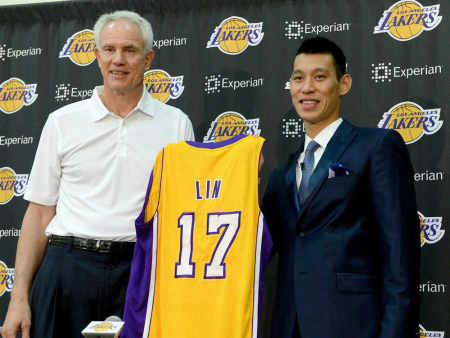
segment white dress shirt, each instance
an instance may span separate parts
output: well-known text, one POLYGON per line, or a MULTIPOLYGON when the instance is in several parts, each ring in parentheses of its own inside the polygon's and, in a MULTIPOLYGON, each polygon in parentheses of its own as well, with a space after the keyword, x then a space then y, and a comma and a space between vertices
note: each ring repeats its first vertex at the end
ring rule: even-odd
MULTIPOLYGON (((327 145, 333 136, 339 126, 343 122, 341 117, 330 124, 314 137, 314 141, 320 145, 314 153, 314 160, 313 171, 320 160, 325 150, 327 145)), ((305 150, 309 143, 312 139, 307 135, 305 135, 305 139, 304 148, 297 161, 296 173, 296 177, 297 189, 299 188, 302 176, 302 167, 305 155, 305 150)))
POLYGON ((149 178, 158 152, 168 143, 195 139, 191 121, 181 110, 162 103, 154 98, 145 90, 137 106, 124 119, 108 111, 99 97, 98 90, 102 88, 96 86, 92 98, 67 105, 50 114, 42 132, 24 199, 48 206, 56 205, 56 215, 49 224, 46 230, 46 235, 75 236, 85 238, 125 241, 136 241, 134 222, 143 205, 149 178))

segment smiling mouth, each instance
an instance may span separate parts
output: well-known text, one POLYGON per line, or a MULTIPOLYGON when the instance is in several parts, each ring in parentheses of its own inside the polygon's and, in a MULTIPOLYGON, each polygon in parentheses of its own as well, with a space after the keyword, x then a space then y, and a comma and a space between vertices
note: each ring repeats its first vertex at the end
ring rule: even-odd
POLYGON ((111 74, 115 77, 122 77, 128 74, 128 72, 118 71, 110 71, 110 75, 111 74))
POLYGON ((302 99, 298 101, 302 110, 307 111, 312 111, 316 110, 320 103, 320 100, 310 99, 302 99))
POLYGON ((299 101, 302 104, 310 105, 311 104, 316 104, 320 102, 319 100, 307 99, 303 99, 299 101))

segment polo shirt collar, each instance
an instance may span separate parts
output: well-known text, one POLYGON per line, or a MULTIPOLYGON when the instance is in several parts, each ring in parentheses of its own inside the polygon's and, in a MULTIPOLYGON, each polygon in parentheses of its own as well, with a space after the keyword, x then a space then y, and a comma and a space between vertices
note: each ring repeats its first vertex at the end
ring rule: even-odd
MULTIPOLYGON (((91 112, 91 117, 93 122, 98 121, 109 115, 113 114, 105 106, 99 96, 99 90, 101 90, 102 86, 96 86, 93 91, 93 96, 89 99, 92 100, 94 109, 91 112)), ((132 110, 128 116, 132 114, 136 111, 139 111, 151 117, 155 117, 156 108, 154 102, 155 99, 146 91, 144 85, 143 90, 143 94, 136 107, 132 110)))

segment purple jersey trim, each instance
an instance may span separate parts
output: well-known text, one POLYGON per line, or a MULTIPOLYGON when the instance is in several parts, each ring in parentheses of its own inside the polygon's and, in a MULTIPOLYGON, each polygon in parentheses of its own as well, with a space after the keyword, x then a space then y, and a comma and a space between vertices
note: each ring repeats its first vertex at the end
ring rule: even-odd
MULTIPOLYGON (((265 219, 263 215, 263 228, 261 248, 260 257, 260 272, 259 276, 258 303, 258 322, 260 322, 262 310, 263 303, 264 289, 264 272, 269 260, 272 248, 273 248, 273 243, 272 239, 266 219, 265 219)), ((257 335, 259 338, 259 331, 257 335)))
MULTIPOLYGON (((271 251, 273 247, 273 243, 272 239, 266 219, 263 216, 263 230, 262 239, 261 252, 260 269, 261 273, 260 280, 260 286, 259 291, 260 295, 260 299, 262 299, 263 293, 263 274, 268 263, 270 256, 271 251)), ((259 305, 260 309, 258 310, 261 310, 262 302, 260 302, 259 305)))
POLYGON ((120 336, 122 338, 134 338, 142 336, 146 318, 148 300, 150 284, 150 279, 152 267, 153 227, 153 218, 148 222, 144 223, 140 223, 136 219, 136 230, 138 239, 135 246, 127 292, 126 301, 124 312, 124 326, 120 336))
POLYGON ((248 136, 249 135, 238 135, 226 140, 213 143, 205 143, 193 141, 186 141, 187 144, 191 146, 199 148, 214 149, 222 147, 236 142, 248 136))
POLYGON ((148 201, 152 185, 153 185, 153 175, 154 173, 152 169, 146 193, 145 200, 143 206, 139 215, 135 221, 135 227, 137 223, 141 224, 144 223, 145 217, 145 211, 148 201))
MULTIPOLYGON (((146 319, 152 267, 153 239, 154 234, 153 230, 154 214, 148 222, 145 222, 145 213, 153 183, 154 170, 152 171, 148 185, 144 204, 140 214, 135 221, 136 235, 137 238, 130 270, 130 277, 128 285, 124 310, 124 326, 120 335, 121 338, 133 338, 142 337, 146 319)), ((163 150, 162 157, 161 177, 163 172, 164 154, 163 150)))
MULTIPOLYGON (((258 178, 257 176, 258 182, 257 186, 258 188, 258 196, 262 196, 261 194, 260 187, 261 189, 260 182, 260 173, 259 168, 264 145, 265 145, 265 140, 263 140, 263 143, 261 147, 258 159, 258 178)), ((258 199, 258 205, 260 211, 261 209, 261 205, 259 197, 258 199)), ((261 169, 262 171, 262 168, 261 169)), ((265 218, 264 219, 265 221, 265 218)))

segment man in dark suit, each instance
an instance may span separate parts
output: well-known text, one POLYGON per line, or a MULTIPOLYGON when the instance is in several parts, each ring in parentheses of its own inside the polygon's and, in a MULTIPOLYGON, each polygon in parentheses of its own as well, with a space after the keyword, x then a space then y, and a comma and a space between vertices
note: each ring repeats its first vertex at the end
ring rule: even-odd
POLYGON ((329 40, 318 37, 303 41, 295 58, 290 82, 293 105, 306 126, 306 135, 297 151, 279 168, 272 173, 263 199, 262 208, 271 228, 275 246, 279 253, 278 289, 272 324, 272 338, 307 338, 413 338, 418 328, 418 295, 420 244, 418 219, 412 169, 407 149, 400 135, 396 131, 373 128, 359 128, 340 118, 339 113, 342 96, 348 93, 353 79, 346 72, 346 59, 340 48, 329 40))

